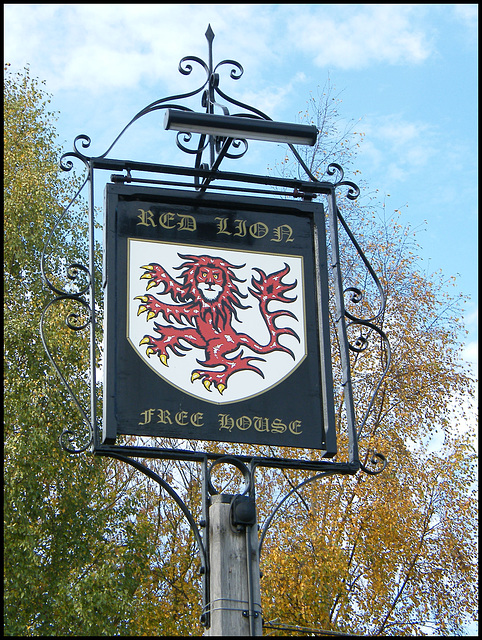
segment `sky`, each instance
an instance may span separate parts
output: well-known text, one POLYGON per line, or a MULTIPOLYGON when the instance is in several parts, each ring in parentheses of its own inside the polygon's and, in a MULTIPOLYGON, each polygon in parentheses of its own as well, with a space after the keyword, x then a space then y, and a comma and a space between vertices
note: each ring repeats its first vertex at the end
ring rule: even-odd
MULTIPOLYGON (((353 166, 358 174, 345 173, 346 179, 363 181, 362 199, 377 190, 389 214, 398 209, 400 224, 416 230, 423 270, 443 273, 446 279, 456 275, 455 292, 471 296, 463 311, 467 331, 463 356, 474 365, 477 361, 478 229, 477 221, 478 7, 472 4, 4 4, 4 58, 15 72, 29 63, 31 75, 45 81, 52 109, 60 112, 56 126, 64 151, 71 151, 75 136, 86 133, 92 140, 89 155, 103 154, 130 119, 145 106, 160 98, 192 90, 205 80, 196 68, 190 77, 178 73, 179 59, 190 54, 209 61, 205 31, 210 23, 215 35, 213 46, 214 63, 227 59, 237 60, 245 69, 241 80, 233 81, 225 71, 220 85, 228 94, 267 113, 274 120, 295 122, 306 107, 308 100, 330 82, 341 99, 339 110, 341 120, 364 137, 353 166)), ((179 153, 172 136, 162 128, 163 113, 159 112, 124 137, 112 157, 192 166, 191 157, 179 153)), ((232 170, 263 174, 285 155, 281 146, 258 142, 232 170)))
MULTIPOLYGON (((214 31, 213 62, 234 58, 245 70, 239 81, 230 80, 227 66, 219 84, 226 93, 263 111, 274 120, 296 122, 312 96, 316 96, 329 81, 339 99, 340 124, 364 135, 353 166, 357 173, 344 178, 362 182, 361 202, 376 190, 389 215, 397 209, 400 223, 416 231, 422 267, 427 273, 441 271, 446 279, 456 276, 455 292, 471 297, 464 307, 464 321, 468 334, 464 341, 464 357, 475 365, 477 358, 477 236, 477 110, 478 6, 471 4, 5 4, 4 9, 4 58, 15 72, 28 64, 33 76, 45 81, 54 111, 58 111, 57 131, 64 151, 70 151, 77 134, 86 134, 93 140, 88 155, 102 155, 132 117, 145 106, 158 99, 192 90, 204 81, 203 71, 195 64, 191 77, 178 72, 180 58, 193 55, 208 62, 208 48, 205 33, 209 23, 214 31)), ((173 135, 163 130, 161 111, 128 130, 114 150, 113 157, 192 166, 191 157, 177 151, 173 135)), ((264 174, 282 160, 285 150, 278 144, 256 143, 233 170, 264 174)))
MULTIPOLYGON (((457 277, 456 291, 471 296, 463 315, 468 332, 463 355, 473 363, 477 357, 477 37, 478 7, 474 4, 393 4, 387 5, 315 4, 5 4, 4 9, 4 58, 16 71, 29 64, 32 75, 46 81, 46 89, 52 96, 52 109, 59 111, 57 129, 64 151, 71 151, 74 138, 83 132, 93 140, 89 153, 101 155, 135 114, 154 100, 193 89, 201 75, 186 77, 178 72, 179 60, 192 54, 207 62, 208 49, 205 33, 209 23, 214 31, 214 64, 225 59, 236 59, 245 69, 242 78, 234 83, 225 73, 220 86, 230 95, 261 110, 275 120, 294 122, 309 100, 330 81, 340 99, 339 115, 353 130, 365 134, 354 165, 359 173, 345 178, 363 182, 369 192, 377 191, 388 212, 400 210, 400 223, 418 231, 417 238, 425 270, 457 277)), ((173 137, 162 130, 162 121, 152 119, 122 140, 113 157, 190 165, 190 157, 179 158, 173 137)), ((263 174, 283 158, 282 147, 260 143, 243 158, 242 171, 263 174)))
MULTIPOLYGON (((245 69, 242 78, 234 83, 225 71, 220 86, 230 95, 265 112, 273 119, 294 123, 309 101, 329 82, 340 99, 339 116, 354 130, 365 135, 353 166, 361 173, 344 177, 364 183, 366 193, 376 190, 388 213, 400 210, 400 223, 418 231, 417 238, 424 267, 429 273, 441 270, 446 278, 457 276, 456 291, 471 296, 463 315, 468 332, 463 355, 473 363, 477 356, 477 37, 478 7, 474 4, 393 4, 387 5, 315 4, 5 4, 4 9, 4 58, 16 71, 29 64, 32 75, 46 81, 46 89, 52 96, 52 109, 59 111, 57 129, 64 151, 71 151, 75 136, 86 133, 92 141, 88 154, 102 154, 134 115, 153 100, 194 89, 202 75, 183 76, 178 70, 179 60, 193 54, 208 62, 206 30, 210 23, 215 35, 213 46, 214 64, 225 59, 236 59, 245 69)), ((139 130, 131 130, 112 155, 116 157, 193 166, 190 156, 179 157, 172 135, 162 130, 162 111, 139 130)), ((233 169, 263 174, 283 158, 282 147, 260 143, 233 169)))

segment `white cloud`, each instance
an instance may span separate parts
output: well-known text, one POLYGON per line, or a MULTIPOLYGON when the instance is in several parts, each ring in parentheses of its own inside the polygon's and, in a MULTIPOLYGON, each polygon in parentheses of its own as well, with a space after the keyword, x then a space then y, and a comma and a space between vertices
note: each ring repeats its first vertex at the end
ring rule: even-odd
POLYGON ((216 36, 214 41, 215 61, 229 58, 239 60, 248 71, 247 75, 256 85, 258 72, 265 76, 270 64, 282 62, 292 52, 303 51, 314 57, 316 64, 345 68, 358 68, 381 62, 392 64, 421 62, 432 52, 425 31, 419 26, 412 26, 414 17, 420 16, 419 5, 351 5, 153 4, 50 4, 24 5, 6 4, 4 46, 6 60, 19 67, 30 61, 36 75, 46 80, 50 91, 55 92, 67 88, 99 93, 112 88, 134 88, 141 80, 153 84, 164 81, 174 88, 185 86, 177 68, 179 60, 185 55, 195 55, 207 60, 207 45, 204 33, 210 22, 216 36))
POLYGON ((465 318, 465 322, 466 326, 470 328, 472 326, 477 326, 478 322, 478 309, 475 309, 467 314, 465 318))
POLYGON ((363 141, 358 153, 359 160, 369 164, 372 170, 377 172, 379 178, 389 184, 406 181, 416 172, 427 166, 437 153, 438 139, 433 126, 421 121, 407 121, 402 114, 389 114, 382 116, 370 116, 365 119, 361 127, 365 134, 363 141), (386 158, 392 159, 388 164, 386 158))
POLYGON ((309 5, 318 8, 311 13, 308 20, 304 13, 292 20, 290 27, 293 39, 298 38, 300 47, 308 53, 314 56, 314 62, 319 66, 346 69, 360 69, 376 63, 401 64, 423 62, 432 52, 432 46, 426 31, 420 26, 414 26, 419 12, 418 5, 384 4, 378 5, 334 5, 338 8, 336 17, 329 16, 324 5, 309 5))
POLYGON ((478 28, 478 5, 474 4, 463 4, 462 3, 453 5, 452 4, 455 18, 465 29, 465 42, 470 46, 477 46, 478 28))
POLYGON ((478 362, 478 342, 472 341, 465 345, 462 351, 462 356, 467 362, 473 366, 474 370, 477 368, 478 362))
POLYGON ((43 59, 45 67, 37 71, 46 80, 51 91, 74 88, 100 92, 116 87, 135 87, 142 78, 147 77, 153 81, 157 78, 176 77, 178 60, 189 52, 197 53, 201 43, 205 50, 204 32, 207 27, 192 29, 192 19, 200 16, 195 4, 188 10, 191 20, 186 19, 184 29, 179 29, 182 19, 181 12, 186 5, 83 4, 79 5, 24 5, 24 10, 20 10, 21 6, 9 5, 5 13, 5 51, 11 63, 28 61, 35 65, 39 59, 43 59), (35 35, 31 40, 30 33, 35 35))
MULTIPOLYGON (((221 5, 185 4, 79 4, 75 5, 5 5, 5 36, 4 49, 7 61, 20 68, 27 62, 31 63, 35 74, 46 80, 50 91, 55 93, 62 89, 78 89, 97 93, 114 88, 134 88, 141 80, 153 84, 167 81, 172 89, 185 88, 185 77, 178 73, 178 63, 182 57, 194 55, 207 62, 207 46, 205 32, 210 22, 215 34, 214 44, 215 62, 228 58, 242 60, 243 66, 267 64, 277 55, 272 44, 274 33, 268 5, 225 5, 221 5)), ((193 86, 204 83, 205 74, 200 65, 193 64, 193 86)))
MULTIPOLYGON (((237 94, 236 98, 248 105, 256 105, 256 108, 265 113, 270 117, 277 120, 276 112, 278 108, 282 108, 285 101, 288 96, 299 89, 300 84, 306 82, 306 76, 302 73, 297 73, 291 80, 286 82, 281 86, 274 86, 270 84, 265 84, 263 88, 259 89, 253 89, 237 94)), ((234 106, 231 111, 233 112, 238 108, 234 106)))

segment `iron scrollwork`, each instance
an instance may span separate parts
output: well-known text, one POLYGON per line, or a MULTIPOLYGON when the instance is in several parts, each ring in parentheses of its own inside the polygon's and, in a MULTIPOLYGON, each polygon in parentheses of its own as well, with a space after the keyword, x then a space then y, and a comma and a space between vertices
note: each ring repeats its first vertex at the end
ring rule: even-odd
MULTIPOLYGON (((357 425, 357 440, 359 441, 362 433, 372 409, 378 393, 389 370, 391 357, 390 343, 386 334, 378 324, 382 324, 386 306, 386 300, 385 293, 379 279, 345 220, 338 206, 336 204, 336 218, 340 223, 356 250, 377 289, 379 297, 379 306, 377 311, 369 317, 358 317, 346 309, 345 305, 341 303, 344 315, 349 321, 346 325, 347 333, 352 328, 357 328, 359 332, 358 336, 353 340, 348 339, 347 346, 350 351, 357 354, 364 352, 369 346, 370 337, 374 334, 379 336, 383 345, 385 356, 385 367, 377 383, 372 390, 365 413, 357 425)), ((355 183, 345 180, 342 166, 332 162, 327 169, 328 175, 339 174, 333 188, 348 187, 347 198, 353 201, 360 195, 360 189, 355 183)), ((373 475, 380 473, 385 469, 388 463, 384 455, 378 452, 374 452, 369 459, 372 468, 360 463, 360 468, 366 473, 373 475)), ((343 290, 343 295, 349 295, 350 303, 359 304, 363 302, 365 297, 363 292, 359 287, 349 286, 343 290)))
MULTIPOLYGON (((272 120, 269 116, 257 109, 233 98, 219 88, 220 77, 218 72, 220 68, 227 65, 231 66, 229 77, 233 80, 239 80, 245 71, 238 62, 228 59, 220 61, 213 69, 212 56, 212 43, 215 35, 209 25, 206 35, 209 45, 209 64, 196 56, 187 56, 182 58, 179 63, 178 70, 182 75, 189 76, 194 70, 194 64, 198 65, 206 74, 206 79, 201 85, 190 91, 166 97, 155 101, 148 105, 137 113, 122 130, 103 154, 93 157, 87 156, 82 150, 88 149, 91 143, 90 138, 84 134, 77 136, 74 141, 74 151, 63 154, 61 161, 61 168, 69 172, 72 167, 72 158, 80 159, 88 166, 90 161, 106 158, 123 135, 136 121, 148 114, 169 108, 192 112, 194 110, 177 101, 188 99, 200 94, 202 107, 209 113, 214 113, 216 109, 220 109, 224 115, 230 115, 228 108, 216 101, 216 96, 220 96, 229 103, 245 110, 244 112, 231 115, 241 116, 266 120, 272 120)), ((179 131, 176 136, 176 143, 179 149, 188 154, 196 156, 195 167, 215 169, 216 156, 222 154, 222 158, 238 159, 245 155, 248 149, 248 142, 244 139, 233 139, 226 145, 226 139, 201 134, 197 144, 192 148, 188 145, 194 141, 193 134, 179 131), (203 152, 209 149, 211 155, 210 164, 202 162, 203 152)))
MULTIPOLYGON (((335 181, 330 184, 329 196, 332 213, 331 219, 332 231, 333 270, 335 282, 335 297, 337 302, 338 326, 338 334, 341 346, 342 367, 344 374, 343 385, 347 393, 346 402, 349 430, 356 431, 356 441, 351 452, 351 457, 358 459, 357 445, 375 401, 377 395, 389 370, 391 357, 390 344, 387 336, 377 323, 383 321, 386 303, 384 290, 375 272, 341 213, 334 194, 335 190, 341 187, 347 187, 346 199, 353 201, 360 195, 360 189, 354 182, 344 179, 344 169, 337 163, 330 163, 327 168, 326 175, 335 176, 335 181), (378 291, 380 302, 378 310, 373 316, 366 318, 359 317, 347 310, 341 295, 341 272, 339 262, 338 231, 338 221, 342 226, 356 250, 378 291), (372 392, 364 416, 356 426, 352 399, 350 369, 348 355, 343 353, 345 344, 349 351, 360 354, 369 347, 369 339, 372 333, 378 334, 383 343, 386 356, 385 367, 379 380, 372 392), (356 326, 360 331, 358 336, 353 340, 347 339, 347 330, 356 326), (344 318, 350 320, 348 324, 339 325, 344 318)), ((378 474, 386 468, 387 461, 384 455, 375 451, 369 463, 379 468, 373 469, 359 463, 361 469, 370 475, 378 474)), ((350 303, 359 304, 364 300, 364 293, 359 287, 349 286, 342 291, 343 295, 350 294, 350 303)), ((299 163, 312 181, 322 184, 312 173, 294 147, 289 145, 299 163)))
MULTIPOLYGON (((192 90, 156 100, 139 111, 122 130, 103 154, 94 157, 87 154, 92 139, 83 133, 75 138, 72 151, 63 154, 60 160, 61 170, 68 172, 73 169, 73 160, 81 160, 87 172, 87 177, 74 197, 64 210, 59 220, 64 219, 72 205, 86 185, 90 187, 92 201, 93 173, 97 162, 106 158, 119 140, 134 123, 147 114, 171 108, 187 111, 194 111, 182 102, 200 95, 202 106, 209 114, 219 110, 225 115, 229 115, 229 108, 219 100, 243 111, 231 115, 264 120, 272 120, 267 114, 230 96, 220 88, 220 73, 227 68, 231 79, 237 81, 244 73, 243 66, 234 60, 226 59, 213 66, 213 45, 214 34, 210 26, 205 34, 209 45, 209 58, 207 63, 197 56, 186 56, 179 61, 178 71, 185 76, 190 76, 197 65, 205 75, 204 81, 192 90)), ((379 390, 390 366, 390 348, 387 336, 380 327, 385 311, 385 295, 379 280, 357 241, 343 217, 334 197, 335 190, 343 187, 347 188, 346 198, 354 201, 360 195, 360 189, 355 183, 345 179, 343 169, 337 162, 327 166, 327 175, 333 178, 333 182, 322 182, 315 177, 300 156, 296 148, 290 144, 290 149, 309 179, 300 192, 295 189, 291 195, 309 198, 322 194, 332 197, 334 226, 341 225, 355 248, 377 289, 380 301, 378 310, 369 317, 360 317, 347 309, 342 298, 348 294, 350 303, 360 305, 364 299, 364 293, 359 287, 350 286, 341 291, 341 273, 339 269, 335 277, 339 282, 338 303, 344 323, 342 340, 349 351, 356 354, 362 353, 368 348, 370 337, 376 335, 382 340, 386 354, 385 369, 370 398, 367 410, 361 421, 352 430, 359 440, 379 390), (356 328, 359 333, 355 339, 348 338, 346 332, 356 328)), ((74 436, 66 429, 61 437, 62 445, 70 451, 85 451, 92 443, 96 423, 94 402, 92 398, 95 394, 95 368, 92 363, 91 402, 90 418, 71 389, 48 349, 44 334, 44 316, 53 304, 69 300, 80 305, 82 313, 71 313, 67 319, 67 326, 74 331, 91 327, 91 353, 95 352, 95 299, 93 247, 94 210, 90 202, 91 252, 89 269, 78 262, 67 267, 67 276, 75 283, 83 275, 88 283, 74 291, 56 287, 45 273, 45 249, 42 258, 42 274, 47 285, 57 297, 46 306, 42 317, 41 330, 45 348, 55 368, 80 411, 84 422, 88 425, 88 434, 80 446, 73 446, 74 436)), ((195 156, 194 185, 196 189, 205 189, 214 177, 223 158, 240 159, 249 148, 246 140, 226 139, 200 133, 197 145, 191 133, 177 132, 176 144, 182 151, 195 156), (210 152, 210 163, 203 163, 204 152, 210 152)), ((126 177, 120 176, 121 180, 134 180, 125 162, 126 177)), ((383 461, 381 454, 375 453, 374 461, 383 461)), ((347 384, 351 391, 351 383, 348 372, 347 384)), ((358 458, 355 442, 354 458, 358 458)), ((350 367, 346 357, 345 370, 350 367)), ((52 237, 53 231, 46 244, 46 249, 52 237)), ((335 261, 339 262, 338 247, 335 261)))
MULTIPOLYGON (((220 88, 220 72, 230 66, 229 78, 239 80, 245 71, 237 61, 225 59, 213 67, 212 56, 213 32, 209 26, 206 35, 209 45, 209 63, 194 55, 181 58, 178 69, 183 76, 190 76, 196 64, 206 75, 205 80, 193 90, 154 101, 141 110, 132 118, 101 156, 87 156, 91 143, 90 137, 82 133, 75 138, 72 151, 62 154, 60 161, 61 170, 71 172, 77 159, 83 164, 87 175, 77 192, 62 212, 47 240, 41 258, 41 272, 44 281, 55 297, 46 305, 41 316, 40 335, 49 359, 80 413, 84 429, 78 432, 68 427, 60 434, 60 445, 69 453, 81 453, 93 447, 97 453, 96 430, 96 304, 95 290, 93 176, 97 161, 105 159, 129 127, 145 115, 169 108, 194 111, 180 102, 200 95, 202 106, 208 114, 220 109, 224 115, 229 115, 228 107, 218 102, 219 98, 244 111, 231 115, 266 120, 272 120, 265 113, 231 97, 220 88), (90 329, 90 408, 78 397, 56 361, 46 338, 46 319, 54 305, 75 304, 76 310, 66 312, 65 323, 69 330, 76 332, 90 329), (47 275, 47 256, 55 231, 63 226, 71 209, 87 186, 90 190, 89 215, 90 246, 89 267, 77 261, 65 266, 66 286, 58 286, 57 279, 47 275)), ((322 182, 313 175, 294 146, 289 147, 310 181, 289 194, 295 197, 313 198, 322 193, 330 199, 333 259, 336 304, 339 315, 337 328, 340 342, 345 353, 342 357, 347 416, 350 412, 349 402, 353 404, 348 351, 359 355, 369 349, 371 336, 379 336, 387 359, 381 377, 372 391, 363 418, 357 424, 353 413, 348 433, 353 439, 350 464, 325 462, 322 472, 302 481, 284 496, 266 521, 259 542, 259 554, 268 528, 280 509, 293 494, 310 483, 336 473, 353 473, 359 470, 371 475, 379 474, 388 466, 385 456, 378 452, 367 451, 364 465, 359 460, 357 445, 390 365, 390 344, 382 328, 386 302, 382 285, 336 204, 335 189, 347 188, 346 198, 354 202, 361 192, 357 184, 345 179, 342 167, 334 162, 327 167, 327 175, 334 178, 333 182, 322 182), (356 315, 345 308, 344 296, 349 296, 350 304, 361 305, 365 298, 363 290, 355 285, 343 289, 337 236, 339 224, 343 228, 366 268, 379 294, 379 304, 376 312, 367 317, 356 315), (360 333, 351 341, 347 335, 354 328, 360 333)), ((197 143, 191 133, 177 132, 176 143, 180 150, 195 157, 194 185, 196 189, 207 188, 223 158, 239 159, 249 150, 246 140, 225 139, 201 134, 197 143), (210 153, 210 163, 203 163, 204 152, 210 153)), ((208 531, 201 533, 188 508, 170 485, 155 472, 135 460, 135 451, 129 457, 112 449, 104 448, 103 454, 127 463, 153 480, 175 500, 189 523, 199 550, 204 583, 203 599, 204 623, 209 627, 209 576, 208 531)), ((210 474, 217 461, 208 469, 207 456, 203 453, 203 524, 199 527, 206 528, 209 498, 216 493, 210 474)), ((257 463, 254 458, 246 466, 239 457, 220 457, 219 462, 234 464, 245 475, 246 489, 242 492, 254 495, 254 471, 257 463)), ((127 177, 120 176, 127 181, 133 179, 126 162, 127 177)), ((278 468, 289 467, 289 461, 281 460, 278 468)), ((295 186, 288 179, 282 186, 295 186)), ((248 610, 255 610, 251 602, 248 610)))
MULTIPOLYGON (((76 433, 70 428, 63 429, 59 439, 61 447, 69 453, 81 453, 92 447, 93 437, 93 425, 88 411, 76 394, 53 355, 46 336, 46 319, 51 309, 58 304, 70 302, 77 307, 76 311, 66 312, 65 325, 71 330, 76 332, 81 331, 93 324, 93 307, 89 299, 93 300, 92 290, 93 286, 93 280, 92 271, 82 263, 76 262, 65 267, 65 276, 67 280, 63 287, 55 284, 53 276, 47 274, 47 256, 54 234, 66 218, 70 208, 77 199, 88 181, 86 178, 57 221, 49 235, 42 252, 40 264, 43 281, 55 296, 43 309, 40 322, 40 334, 43 346, 50 362, 79 411, 85 428, 84 433, 76 433)), ((70 154, 64 154, 61 159, 61 168, 66 171, 70 171, 73 167, 72 160, 64 160, 70 154)), ((82 139, 84 146, 88 145, 83 136, 79 136, 76 140, 82 139)))
POLYGON ((388 462, 385 456, 379 452, 375 452, 370 456, 369 462, 374 468, 370 468, 365 465, 360 463, 361 470, 370 475, 377 475, 383 471, 384 471, 387 466, 388 462))

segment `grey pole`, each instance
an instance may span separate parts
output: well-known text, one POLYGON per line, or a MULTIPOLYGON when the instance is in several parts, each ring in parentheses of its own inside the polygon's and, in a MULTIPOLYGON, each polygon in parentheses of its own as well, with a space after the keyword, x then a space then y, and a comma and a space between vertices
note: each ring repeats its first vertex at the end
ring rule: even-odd
POLYGON ((226 494, 211 495, 209 510, 209 526, 210 590, 209 598, 210 626, 204 634, 210 636, 262 636, 262 627, 258 539, 254 499, 226 494), (247 510, 251 515, 246 516, 247 510))

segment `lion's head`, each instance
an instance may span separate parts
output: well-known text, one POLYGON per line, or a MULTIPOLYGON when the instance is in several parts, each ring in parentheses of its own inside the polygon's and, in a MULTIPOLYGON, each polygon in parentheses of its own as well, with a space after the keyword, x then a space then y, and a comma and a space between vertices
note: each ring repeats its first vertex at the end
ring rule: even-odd
POLYGON ((236 318, 236 308, 244 309, 249 308, 241 304, 240 299, 249 297, 240 292, 236 283, 245 281, 236 277, 233 270, 242 268, 246 265, 234 265, 221 258, 207 255, 186 255, 178 254, 185 262, 178 269, 185 269, 181 274, 183 280, 184 298, 201 307, 201 310, 209 310, 214 311, 215 321, 217 325, 217 318, 221 317, 225 321, 232 313, 236 318))

